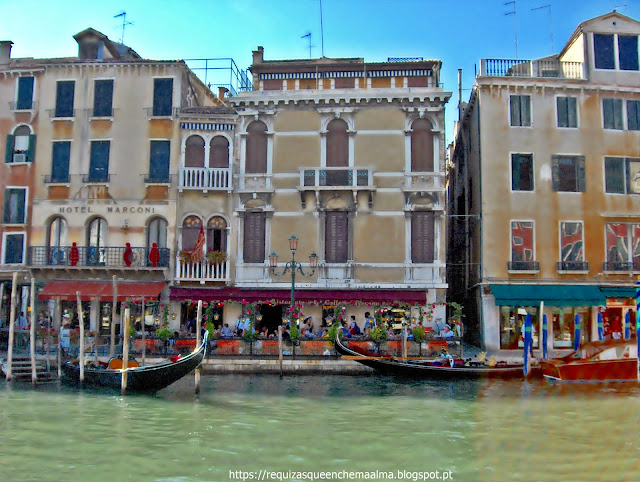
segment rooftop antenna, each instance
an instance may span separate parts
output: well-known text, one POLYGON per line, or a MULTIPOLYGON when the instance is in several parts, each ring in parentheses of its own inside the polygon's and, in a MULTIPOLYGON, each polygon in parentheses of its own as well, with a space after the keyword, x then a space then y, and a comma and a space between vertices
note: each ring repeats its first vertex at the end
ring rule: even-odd
POLYGON ((312 56, 312 49, 313 45, 311 43, 311 32, 308 32, 308 33, 302 36, 301 38, 308 38, 309 46, 308 44, 310 59, 312 56))
POLYGON ((133 25, 133 22, 127 22, 126 19, 126 11, 122 11, 121 13, 113 17, 115 18, 122 17, 123 19, 122 30, 122 34, 120 42, 122 44, 124 44, 124 37, 125 27, 128 25, 133 25))
POLYGON ((549 14, 550 35, 551 41, 551 54, 555 53, 554 52, 553 30, 552 21, 552 11, 551 6, 552 5, 548 4, 547 5, 536 7, 531 9, 532 11, 541 9, 548 8, 549 14))
POLYGON ((324 57, 324 43, 323 24, 322 5, 322 0, 319 0, 320 12, 320 16, 321 44, 321 49, 322 57, 324 57))
POLYGON ((515 42, 516 56, 516 60, 518 60, 518 50, 517 29, 516 7, 516 2, 517 1, 514 0, 507 2, 504 3, 505 6, 509 5, 513 5, 513 11, 505 13, 506 16, 511 15, 515 16, 514 17, 514 22, 515 42))

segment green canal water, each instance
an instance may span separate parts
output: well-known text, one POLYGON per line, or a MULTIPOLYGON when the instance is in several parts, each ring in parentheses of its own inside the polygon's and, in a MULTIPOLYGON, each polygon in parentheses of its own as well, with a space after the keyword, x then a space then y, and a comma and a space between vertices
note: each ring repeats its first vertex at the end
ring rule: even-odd
POLYGON ((32 388, 29 383, 0 382, 0 481, 212 481, 241 480, 240 476, 277 480, 306 480, 328 471, 330 475, 315 480, 442 480, 445 472, 455 481, 559 481, 640 480, 640 390, 638 386, 557 386, 544 382, 500 381, 463 382, 403 381, 387 377, 236 375, 203 375, 200 395, 194 393, 194 377, 188 377, 152 396, 123 396, 112 392, 81 391, 55 382, 32 388))

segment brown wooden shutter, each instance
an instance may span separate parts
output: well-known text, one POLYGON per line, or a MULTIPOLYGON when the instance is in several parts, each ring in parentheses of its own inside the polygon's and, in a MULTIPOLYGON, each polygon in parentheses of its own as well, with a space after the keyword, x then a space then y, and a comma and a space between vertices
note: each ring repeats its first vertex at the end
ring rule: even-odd
POLYGON ((344 78, 336 78, 335 81, 335 87, 336 89, 343 88, 354 88, 355 86, 355 79, 351 77, 352 78, 346 77, 342 77, 344 78))
POLYGON ((348 213, 343 211, 329 211, 326 216, 325 247, 325 258, 327 263, 346 263, 348 255, 348 213))
POLYGON ((209 168, 225 168, 229 167, 229 142, 224 136, 215 136, 210 143, 210 153, 209 168))
POLYGON ((435 235, 434 222, 434 213, 429 211, 412 212, 411 223, 411 258, 413 263, 434 263, 434 239, 435 235))
POLYGON ((246 155, 245 173, 257 173, 262 174, 266 173, 267 165, 267 134, 266 136, 267 127, 262 121, 254 121, 247 127, 246 155))
POLYGON ((327 137, 327 154, 326 163, 327 167, 348 167, 349 163, 348 146, 348 125, 344 120, 336 119, 329 123, 327 137))
POLYGON ((434 160, 433 156, 434 148, 434 138, 431 123, 425 119, 417 119, 412 123, 411 144, 411 168, 412 172, 433 172, 434 168, 434 160))
POLYGON ((265 259, 265 225, 266 215, 262 212, 249 212, 245 214, 244 229, 244 261, 247 263, 262 263, 265 259))
POLYGON ((205 156, 204 147, 204 140, 201 136, 193 135, 186 139, 185 150, 185 167, 193 167, 200 168, 204 167, 204 160, 205 156))

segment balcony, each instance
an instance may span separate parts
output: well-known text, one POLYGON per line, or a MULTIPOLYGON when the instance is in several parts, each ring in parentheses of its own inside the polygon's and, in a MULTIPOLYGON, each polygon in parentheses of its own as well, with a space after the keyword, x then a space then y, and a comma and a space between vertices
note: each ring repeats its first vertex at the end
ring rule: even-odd
POLYGON ((511 77, 542 78, 581 79, 585 79, 582 62, 563 62, 552 59, 530 60, 496 59, 481 59, 480 76, 511 77))
POLYGON ((9 101, 9 107, 11 111, 32 111, 37 110, 38 106, 36 101, 31 100, 29 101, 9 101))
POLYGON ((584 261, 561 261, 557 263, 557 272, 588 272, 589 268, 589 263, 584 261))
POLYGON ((88 184, 102 184, 109 183, 111 175, 106 173, 98 172, 93 172, 95 173, 83 174, 81 177, 83 183, 88 184))
POLYGON ((314 191, 317 197, 320 191, 330 191, 343 190, 352 191, 355 198, 358 191, 369 191, 369 203, 371 207, 373 203, 372 195, 375 190, 373 183, 373 171, 368 168, 344 167, 324 167, 320 168, 301 168, 300 173, 300 184, 298 188, 300 192, 303 205, 305 205, 304 193, 308 191, 314 191))
POLYGON ((539 272, 539 262, 535 261, 511 261, 507 263, 509 272, 522 273, 535 273, 539 272))
POLYGON ((230 191, 232 188, 231 168, 208 168, 182 167, 180 171, 178 189, 179 191, 188 190, 201 190, 204 192, 211 190, 225 190, 230 191))
POLYGON ((640 261, 634 262, 603 262, 603 266, 602 270, 605 272, 631 272, 640 271, 640 261))
POLYGON ((54 174, 50 175, 45 175, 43 179, 44 184, 69 184, 70 182, 70 178, 69 174, 63 175, 57 174, 54 174))
MULTIPOLYGON (((150 260, 151 248, 145 247, 131 247, 131 253, 127 258, 129 263, 125 262, 125 253, 126 247, 96 247, 78 246, 75 254, 72 246, 49 247, 45 246, 29 246, 27 252, 27 265, 34 268, 36 267, 58 269, 76 268, 105 269, 113 268, 124 269, 143 269, 155 268, 150 260)), ((156 268, 165 268, 169 267, 170 252, 169 248, 158 248, 158 260, 156 268)))
POLYGON ((229 269, 229 261, 225 261, 213 263, 206 259, 200 262, 193 262, 184 257, 178 256, 176 259, 176 270, 175 281, 184 281, 199 282, 203 284, 207 282, 225 282, 230 280, 229 269))

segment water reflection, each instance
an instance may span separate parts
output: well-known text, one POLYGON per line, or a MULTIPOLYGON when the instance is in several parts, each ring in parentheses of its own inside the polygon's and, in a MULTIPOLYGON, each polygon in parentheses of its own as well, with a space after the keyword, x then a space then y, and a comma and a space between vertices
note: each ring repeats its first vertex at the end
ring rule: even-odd
POLYGON ((639 385, 552 385, 543 381, 478 381, 448 382, 403 380, 390 377, 226 375, 202 377, 201 395, 194 395, 193 378, 188 377, 154 395, 123 397, 113 392, 81 391, 55 383, 32 388, 30 384, 0 382, 0 480, 116 480, 122 478, 137 480, 229 480, 229 470, 306 470, 453 471, 454 480, 637 480, 640 476, 640 437, 635 429, 640 419, 639 385))

